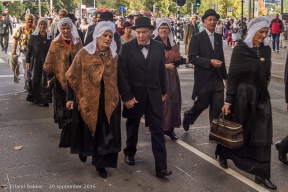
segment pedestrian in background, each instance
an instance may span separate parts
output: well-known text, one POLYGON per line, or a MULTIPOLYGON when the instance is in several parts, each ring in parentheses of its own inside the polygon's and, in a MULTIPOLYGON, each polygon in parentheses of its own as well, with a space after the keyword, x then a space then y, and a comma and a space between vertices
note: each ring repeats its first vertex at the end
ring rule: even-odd
POLYGON ((81 30, 85 38, 86 32, 87 34, 89 24, 88 23, 86 16, 83 20, 83 21, 80 26, 80 30, 81 30))
POLYGON ((132 35, 131 34, 132 30, 131 26, 132 28, 132 23, 131 23, 127 21, 123 24, 124 34, 125 35, 121 36, 121 44, 123 44, 130 41, 136 37, 132 35))
POLYGON ((173 38, 173 34, 171 30, 171 23, 169 19, 158 19, 157 26, 154 32, 156 37, 155 39, 164 44, 165 56, 166 77, 166 81, 167 97, 163 102, 162 117, 162 127, 165 135, 169 136, 173 141, 178 139, 174 132, 174 128, 180 128, 181 124, 181 103, 182 105, 181 94, 180 81, 177 69, 181 64, 185 64, 186 60, 180 54, 177 46, 173 38))
POLYGON ((271 31, 272 39, 272 46, 273 52, 272 50, 273 54, 275 51, 275 47, 276 49, 277 54, 279 51, 279 41, 280 35, 282 31, 283 27, 283 23, 282 22, 279 18, 279 14, 278 13, 275 15, 275 19, 274 19, 270 22, 270 26, 269 27, 271 31))
POLYGON ((267 188, 274 190, 278 188, 270 181, 271 173, 271 150, 273 129, 272 124, 272 115, 270 97, 268 89, 271 73, 271 50, 267 37, 269 29, 269 18, 261 16, 250 21, 248 25, 248 35, 244 41, 239 43, 234 49, 231 56, 231 61, 229 69, 228 84, 225 103, 222 110, 226 115, 230 113, 234 114, 236 122, 242 124, 243 130, 243 136, 244 142, 243 146, 237 149, 230 149, 224 146, 217 144, 216 155, 219 156, 219 163, 224 168, 228 168, 227 159, 231 159, 238 168, 251 174, 255 175, 255 183, 262 184, 267 188))
POLYGON ((14 39, 14 41, 12 50, 12 54, 14 54, 16 55, 17 44, 19 43, 19 47, 20 53, 18 60, 19 58, 19 65, 23 67, 23 71, 25 83, 24 88, 26 91, 27 81, 27 73, 26 62, 27 46, 29 41, 29 37, 31 33, 33 33, 35 28, 33 26, 33 15, 31 14, 26 14, 25 17, 25 26, 19 28, 13 37, 14 39))
POLYGON ((237 23, 233 21, 235 20, 231 19, 230 22, 231 22, 230 25, 230 29, 232 36, 232 48, 234 48, 237 44, 239 36, 238 30, 239 32, 239 27, 237 23))
POLYGON ((287 18, 284 18, 283 21, 283 29, 280 35, 280 48, 285 48, 283 49, 287 48, 285 40, 286 40, 288 29, 288 22, 287 18))
POLYGON ((87 160, 87 156, 92 156, 92 164, 98 172, 100 177, 107 178, 107 172, 106 167, 117 168, 118 154, 121 150, 121 104, 117 84, 117 71, 118 59, 116 51, 117 47, 114 40, 115 24, 110 21, 101 21, 96 25, 93 35, 94 40, 78 52, 71 66, 66 74, 68 82, 67 101, 66 106, 69 110, 73 109, 71 153, 78 154, 81 161, 84 162, 87 160))
POLYGON ((199 30, 197 26, 196 22, 198 18, 197 16, 193 16, 191 20, 191 23, 187 24, 185 27, 183 42, 185 46, 185 55, 188 55, 190 42, 193 36, 194 35, 200 32, 199 31, 199 30))
POLYGON ((36 14, 34 14, 33 17, 33 26, 35 29, 38 24, 39 16, 36 14))
POLYGON ((13 14, 12 19, 12 24, 13 28, 16 28, 17 19, 13 14))
POLYGON ((52 38, 47 28, 48 22, 46 18, 43 17, 38 20, 38 24, 36 27, 34 32, 30 35, 29 41, 27 46, 26 63, 28 82, 28 87, 29 87, 27 96, 26 101, 32 102, 35 104, 41 105, 45 107, 49 107, 49 103, 52 103, 52 93, 51 89, 47 89, 47 75, 45 71, 43 71, 43 65, 45 61, 51 42, 52 38))
POLYGON ((223 80, 226 81, 227 77, 224 54, 222 44, 222 35, 215 33, 216 24, 220 17, 220 15, 216 13, 216 11, 212 9, 207 9, 205 13, 202 18, 202 22, 205 24, 206 28, 205 30, 193 36, 189 47, 189 61, 194 64, 194 81, 195 83, 193 89, 192 100, 195 100, 194 105, 188 110, 184 112, 183 125, 185 131, 189 131, 189 125, 193 125, 196 120, 200 115, 203 111, 209 107, 209 114, 210 124, 213 119, 218 118, 221 112, 222 103, 224 102, 224 87, 223 80))
POLYGON ((51 32, 52 38, 53 40, 57 35, 58 33, 59 35, 58 24, 59 20, 61 20, 61 19, 66 17, 67 13, 68 13, 67 10, 63 9, 62 8, 59 12, 59 17, 58 21, 54 21, 51 25, 50 34, 51 32))
POLYGON ((6 13, 2 13, 2 16, 0 22, 0 41, 2 49, 2 53, 3 52, 7 53, 9 38, 9 32, 12 36, 13 31, 11 22, 6 17, 6 13))
POLYGON ((119 17, 116 29, 116 33, 117 31, 121 37, 122 36, 124 35, 124 30, 123 26, 124 22, 125 22, 123 17, 119 17))
POLYGON ((58 29, 60 32, 59 34, 52 42, 45 61, 43 68, 48 73, 47 78, 48 82, 47 83, 49 87, 53 88, 53 98, 54 118, 56 124, 57 122, 60 129, 70 120, 67 116, 66 100, 67 82, 65 75, 73 60, 77 53, 82 47, 82 43, 77 31, 76 27, 70 18, 62 18, 58 23, 58 29))

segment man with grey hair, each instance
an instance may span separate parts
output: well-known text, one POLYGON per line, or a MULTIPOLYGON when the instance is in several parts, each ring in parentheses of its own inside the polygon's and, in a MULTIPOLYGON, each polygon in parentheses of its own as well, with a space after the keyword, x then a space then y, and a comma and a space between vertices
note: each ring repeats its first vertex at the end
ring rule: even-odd
MULTIPOLYGON (((59 34, 58 29, 58 21, 57 22, 53 22, 51 25, 50 30, 50 32, 53 40, 56 36, 56 34, 59 34)), ((59 12, 59 20, 60 20, 65 17, 66 17, 67 14, 67 10, 63 9, 62 8, 59 12)))

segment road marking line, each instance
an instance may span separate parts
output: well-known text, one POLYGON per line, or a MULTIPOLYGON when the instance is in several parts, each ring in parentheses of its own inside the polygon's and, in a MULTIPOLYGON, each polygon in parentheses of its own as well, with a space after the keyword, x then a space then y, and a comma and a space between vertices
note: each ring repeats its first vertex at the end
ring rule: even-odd
POLYGON ((0 58, 0 63, 7 63, 2 59, 0 58))
POLYGON ((217 161, 193 147, 182 141, 182 140, 179 139, 175 141, 175 142, 187 149, 198 156, 210 163, 222 170, 231 175, 237 179, 241 181, 247 185, 258 191, 265 192, 269 192, 269 191, 244 176, 238 173, 230 168, 226 169, 222 168, 217 161))
POLYGON ((0 96, 3 96, 8 95, 22 93, 27 91, 22 91, 20 92, 11 92, 13 93, 0 94, 0 96))
POLYGON ((8 174, 6 173, 7 178, 9 186, 9 188, 10 192, 12 192, 11 186, 8 174))
MULTIPOLYGON (((258 191, 263 192, 269 192, 269 191, 244 176, 238 173, 230 168, 226 169, 222 168, 219 164, 219 162, 207 155, 203 153, 197 149, 189 145, 183 141, 179 139, 175 141, 177 143, 188 150, 210 163, 222 170, 231 175, 237 179, 241 181, 252 188, 258 191)), ((145 124, 145 119, 143 118, 142 117, 140 121, 145 124)), ((202 126, 205 127, 207 126, 202 126)))
MULTIPOLYGON (((13 77, 15 76, 13 75, 0 75, 0 78, 13 77)), ((23 77, 25 75, 19 75, 19 77, 22 76, 23 77)))

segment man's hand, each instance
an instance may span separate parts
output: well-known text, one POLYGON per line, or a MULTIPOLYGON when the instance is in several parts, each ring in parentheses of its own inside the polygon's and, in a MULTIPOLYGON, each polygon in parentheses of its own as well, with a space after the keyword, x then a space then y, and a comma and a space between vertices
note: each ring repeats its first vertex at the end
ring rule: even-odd
POLYGON ((12 54, 11 52, 12 55, 16 55, 16 50, 12 50, 12 54))
POLYGON ((26 63, 26 68, 29 69, 30 69, 30 63, 26 63))
POLYGON ((172 72, 175 70, 175 67, 173 63, 168 63, 170 64, 165 64, 166 69, 172 72))
POLYGON ((217 68, 221 67, 222 61, 215 59, 211 59, 210 63, 211 61, 211 65, 212 65, 216 68, 217 68))
POLYGON ((162 101, 165 101, 166 97, 167 99, 167 94, 163 95, 162 96, 162 101))
POLYGON ((224 104, 224 106, 222 108, 222 112, 226 115, 227 115, 232 112, 230 110, 230 105, 226 104, 224 104))
POLYGON ((190 62, 188 56, 186 59, 186 64, 189 64, 190 62))
POLYGON ((129 109, 133 108, 135 103, 139 103, 138 102, 135 98, 134 96, 134 98, 128 101, 124 102, 125 107, 128 109, 129 109))
POLYGON ((73 108, 73 101, 67 101, 66 106, 67 110, 72 110, 73 108))

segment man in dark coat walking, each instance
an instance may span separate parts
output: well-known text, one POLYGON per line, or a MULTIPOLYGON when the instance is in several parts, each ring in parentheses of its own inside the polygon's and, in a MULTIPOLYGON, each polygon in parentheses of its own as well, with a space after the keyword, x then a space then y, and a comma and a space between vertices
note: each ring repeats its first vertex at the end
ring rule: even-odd
POLYGON ((126 146, 124 150, 126 164, 131 165, 135 164, 134 156, 137 150, 138 134, 140 119, 145 113, 146 122, 148 122, 151 133, 152 150, 154 155, 156 176, 159 177, 164 177, 173 173, 167 169, 167 155, 164 134, 162 128, 162 102, 166 97, 166 75, 164 49, 163 44, 150 38, 153 32, 154 27, 151 23, 150 19, 146 17, 139 17, 132 28, 135 30, 137 38, 122 45, 119 56, 118 73, 118 83, 119 91, 124 104, 122 117, 127 118, 126 125, 127 137, 126 142, 126 146))
MULTIPOLYGON (((284 139, 275 143, 276 148, 278 151, 278 158, 282 163, 287 164, 288 164, 287 154, 288 152, 288 137, 287 135, 284 139)), ((287 53, 286 61, 284 77, 285 87, 285 93, 286 109, 288 112, 288 55, 287 53)))
POLYGON ((202 18, 202 22, 206 25, 206 29, 199 33, 193 36, 189 47, 189 59, 190 63, 193 63, 195 68, 194 73, 194 87, 192 97, 193 100, 195 100, 194 104, 189 110, 184 113, 183 126, 186 131, 190 130, 189 129, 189 124, 192 125, 203 111, 210 106, 209 111, 210 124, 214 118, 216 118, 219 116, 224 102, 224 87, 223 80, 227 80, 227 74, 224 57, 224 54, 222 46, 222 35, 220 34, 214 33, 217 21, 220 16, 212 9, 208 9, 202 18))
MULTIPOLYGON (((87 33, 88 33, 87 37, 85 38, 85 42, 84 44, 85 46, 92 42, 93 40, 93 36, 94 30, 97 24, 92 24, 94 25, 89 26, 90 28, 87 33), (92 32, 89 32, 90 31, 92 32)), ((100 20, 97 22, 104 21, 110 21, 112 22, 116 19, 113 19, 113 14, 110 12, 102 12, 100 16, 100 20)), ((117 48, 116 53, 119 53, 121 45, 121 41, 120 37, 122 37, 117 33, 119 32, 115 32, 114 35, 114 41, 116 42, 117 48)))

